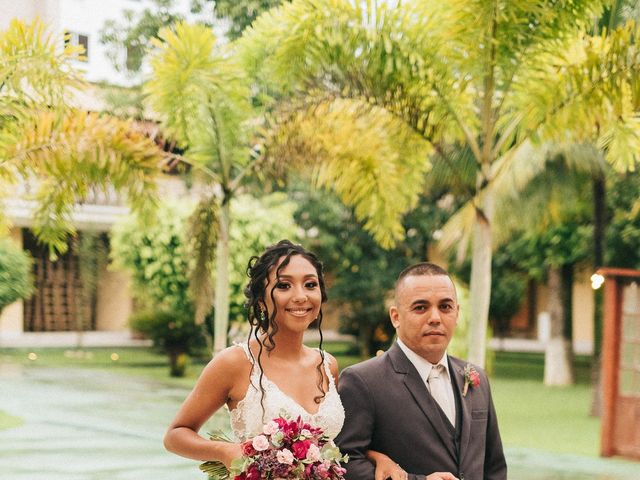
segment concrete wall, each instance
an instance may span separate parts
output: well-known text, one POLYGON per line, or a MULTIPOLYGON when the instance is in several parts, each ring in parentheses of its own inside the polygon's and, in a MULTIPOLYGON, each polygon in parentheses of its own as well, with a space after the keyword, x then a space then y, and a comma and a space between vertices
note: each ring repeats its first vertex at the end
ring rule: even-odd
POLYGON ((101 273, 97 289, 96 331, 119 331, 128 329, 127 322, 132 310, 132 299, 130 293, 130 280, 129 276, 126 272, 118 271, 112 271, 105 268, 101 273))

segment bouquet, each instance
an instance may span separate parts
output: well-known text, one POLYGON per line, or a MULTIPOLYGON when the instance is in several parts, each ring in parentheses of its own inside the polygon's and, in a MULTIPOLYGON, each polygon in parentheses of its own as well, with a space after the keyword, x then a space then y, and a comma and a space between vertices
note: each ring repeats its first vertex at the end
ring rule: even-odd
MULTIPOLYGON (((240 480, 343 480, 346 471, 339 463, 348 461, 347 455, 341 456, 340 452, 331 439, 325 435, 321 429, 303 422, 299 416, 296 420, 289 420, 282 415, 263 425, 263 433, 256 436, 242 443, 243 457, 233 461, 230 472, 219 462, 205 462, 199 467, 213 480, 223 480, 227 479, 240 480)), ((228 440, 218 435, 210 435, 213 440, 228 440)))

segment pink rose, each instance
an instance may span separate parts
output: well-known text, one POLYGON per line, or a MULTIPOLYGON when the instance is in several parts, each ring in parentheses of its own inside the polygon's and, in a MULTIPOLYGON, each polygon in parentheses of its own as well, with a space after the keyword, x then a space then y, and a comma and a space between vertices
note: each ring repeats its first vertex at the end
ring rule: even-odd
POLYGON ((311 443, 309 440, 300 440, 295 442, 294 442, 292 446, 293 454, 296 458, 301 459, 305 459, 311 443))
POLYGON ((307 453, 306 454, 306 460, 313 462, 315 462, 319 461, 321 457, 320 452, 320 450, 317 445, 313 444, 311 444, 308 449, 307 453))
POLYGON ((278 451, 276 455, 278 462, 283 464, 290 465, 292 464, 294 460, 294 456, 292 452, 289 450, 285 448, 285 449, 278 451))
POLYGON ((268 449, 269 447, 269 442, 266 436, 262 435, 257 435, 259 436, 254 437, 252 441, 252 445, 255 450, 258 451, 263 451, 268 449))
POLYGON ((316 471, 317 475, 321 478, 328 478, 330 475, 330 471, 325 465, 321 464, 317 466, 316 471))
POLYGON ((272 435, 277 432, 278 432, 280 427, 279 426, 277 422, 273 421, 269 421, 268 423, 264 425, 263 429, 263 433, 266 435, 272 435))

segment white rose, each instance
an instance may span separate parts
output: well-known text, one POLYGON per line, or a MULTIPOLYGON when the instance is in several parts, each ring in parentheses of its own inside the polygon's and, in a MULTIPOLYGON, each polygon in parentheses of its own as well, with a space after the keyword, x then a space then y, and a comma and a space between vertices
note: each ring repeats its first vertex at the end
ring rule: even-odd
POLYGON ((288 449, 284 449, 282 450, 277 452, 276 457, 279 463, 290 465, 293 463, 294 459, 293 453, 289 450, 288 449))
POLYGON ((263 451, 268 449, 269 447, 269 442, 267 438, 263 435, 258 435, 252 440, 252 444, 253 448, 257 451, 263 451))
POLYGON ((306 460, 313 462, 319 461, 321 457, 320 452, 320 450, 317 445, 313 444, 311 444, 307 452, 306 456, 306 460))

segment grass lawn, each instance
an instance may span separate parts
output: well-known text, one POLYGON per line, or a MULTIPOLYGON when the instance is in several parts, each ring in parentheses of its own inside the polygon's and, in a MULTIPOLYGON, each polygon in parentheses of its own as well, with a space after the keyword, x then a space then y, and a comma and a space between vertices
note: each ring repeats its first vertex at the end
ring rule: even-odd
MULTIPOLYGON (((496 355, 494 371, 491 382, 504 445, 508 448, 531 448, 544 451, 569 453, 597 456, 599 451, 600 420, 588 415, 591 399, 591 387, 589 383, 589 358, 580 356, 575 361, 577 384, 566 388, 557 388, 544 387, 542 383, 544 358, 541 354, 500 353, 496 355)), ((176 387, 191 388, 208 358, 193 359, 185 378, 170 378, 166 357, 149 349, 131 348, 96 348, 80 350, 38 348, 29 350, 21 349, 6 349, 0 352, 0 364, 7 362, 21 364, 27 367, 76 367, 105 369, 129 375, 139 375, 176 387), (36 353, 37 359, 29 359, 29 353, 36 353)), ((354 349, 348 342, 327 343, 326 349, 336 356, 341 369, 359 360, 354 349)), ((0 428, 12 420, 5 419, 0 411, 0 428)))
POLYGON ((600 435, 600 420, 589 415, 592 398, 592 389, 589 382, 590 370, 590 362, 588 357, 578 357, 575 362, 576 384, 569 387, 546 387, 542 384, 544 359, 542 354, 520 354, 499 352, 496 357, 495 373, 492 379, 492 388, 502 436, 505 447, 521 447, 559 453, 570 453, 594 456, 599 455, 600 435))

